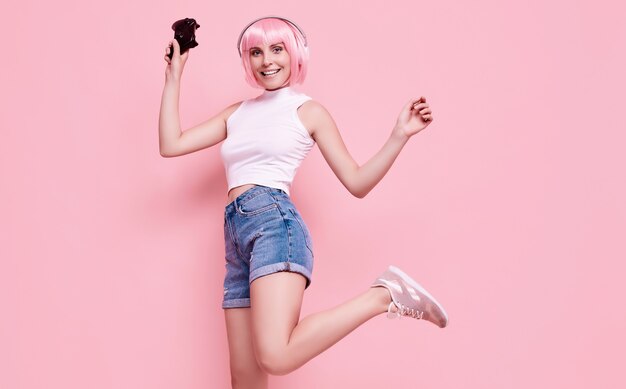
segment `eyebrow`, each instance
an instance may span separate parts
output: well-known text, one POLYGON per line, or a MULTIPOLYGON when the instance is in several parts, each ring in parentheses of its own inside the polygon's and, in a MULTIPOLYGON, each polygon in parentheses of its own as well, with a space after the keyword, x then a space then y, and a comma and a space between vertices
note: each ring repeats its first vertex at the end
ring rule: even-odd
MULTIPOLYGON (((270 49, 271 48, 275 46, 281 45, 284 46, 284 43, 283 42, 280 42, 270 45, 270 49)), ((260 48, 255 46, 256 47, 252 47, 248 50, 259 49, 260 51, 260 48)))

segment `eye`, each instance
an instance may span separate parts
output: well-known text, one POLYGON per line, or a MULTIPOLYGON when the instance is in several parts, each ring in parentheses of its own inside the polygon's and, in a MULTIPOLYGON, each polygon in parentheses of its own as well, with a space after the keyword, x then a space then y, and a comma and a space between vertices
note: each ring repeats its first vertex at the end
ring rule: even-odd
POLYGON ((256 56, 259 52, 260 54, 260 51, 256 49, 254 49, 250 51, 250 54, 254 56, 256 56))
POLYGON ((282 51, 284 49, 280 46, 276 46, 274 49, 274 52, 278 53, 282 51))

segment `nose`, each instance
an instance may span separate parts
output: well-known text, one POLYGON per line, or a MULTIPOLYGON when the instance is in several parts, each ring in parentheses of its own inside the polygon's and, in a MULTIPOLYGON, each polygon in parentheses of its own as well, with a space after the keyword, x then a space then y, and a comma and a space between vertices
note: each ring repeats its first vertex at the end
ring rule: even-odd
POLYGON ((265 54, 263 58, 263 65, 266 66, 270 66, 268 65, 272 64, 272 58, 271 54, 265 54))

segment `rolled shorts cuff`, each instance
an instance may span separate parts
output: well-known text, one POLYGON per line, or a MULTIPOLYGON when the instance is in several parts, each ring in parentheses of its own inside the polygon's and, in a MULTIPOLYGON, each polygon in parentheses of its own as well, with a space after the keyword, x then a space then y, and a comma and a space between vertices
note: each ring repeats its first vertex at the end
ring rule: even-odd
POLYGON ((242 308, 249 307, 251 306, 250 302, 250 298, 242 298, 240 299, 232 299, 223 301, 222 306, 223 309, 234 308, 242 308))
MULTIPOLYGON (((307 268, 299 264, 292 262, 280 262, 275 264, 266 265, 254 270, 250 274, 250 283, 256 279, 263 276, 279 272, 286 271, 302 274, 307 279, 305 289, 311 284, 311 280, 312 274, 307 268)), ((250 298, 240 298, 238 299, 234 299, 224 300, 222 304, 222 309, 235 308, 251 307, 250 298)))
POLYGON ((250 273, 249 283, 260 277, 274 273, 278 272, 285 271, 293 272, 301 274, 306 278, 306 283, 305 290, 311 283, 311 279, 312 275, 310 271, 304 266, 294 262, 284 261, 286 262, 279 262, 266 265, 253 270, 250 273))

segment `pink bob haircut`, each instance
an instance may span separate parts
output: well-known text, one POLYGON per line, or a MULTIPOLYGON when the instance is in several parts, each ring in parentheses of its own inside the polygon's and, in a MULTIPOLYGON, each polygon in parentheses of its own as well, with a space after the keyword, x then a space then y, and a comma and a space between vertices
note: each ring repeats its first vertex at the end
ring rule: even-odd
POLYGON ((302 84, 307 74, 309 56, 308 49, 305 45, 305 40, 300 31, 289 23, 277 18, 266 18, 258 21, 251 25, 242 36, 241 45, 242 56, 241 57, 246 77, 246 81, 255 88, 263 87, 258 84, 251 68, 249 54, 250 48, 259 46, 263 43, 268 45, 283 42, 290 57, 291 68, 290 72, 289 85, 302 84))

